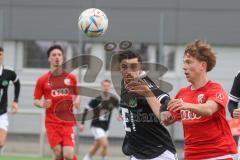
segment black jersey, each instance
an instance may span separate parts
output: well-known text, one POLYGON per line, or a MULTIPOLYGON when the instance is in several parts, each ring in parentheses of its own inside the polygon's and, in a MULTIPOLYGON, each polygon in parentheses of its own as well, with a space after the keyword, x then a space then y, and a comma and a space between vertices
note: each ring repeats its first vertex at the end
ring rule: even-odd
POLYGON ((112 96, 105 97, 102 95, 101 95, 90 101, 88 105, 89 107, 90 108, 86 108, 84 112, 85 112, 83 118, 82 123, 84 123, 85 118, 86 114, 89 109, 92 109, 94 114, 93 117, 93 119, 91 123, 91 126, 98 127, 104 129, 105 131, 108 130, 112 113, 112 111, 114 108, 118 108, 119 104, 119 103, 118 99, 112 96))
MULTIPOLYGON (((145 97, 142 97, 126 90, 122 80, 121 96, 120 111, 123 118, 123 122, 126 133, 122 149, 126 155, 132 155, 137 158, 142 159, 151 159, 157 157, 167 150, 171 151, 172 153, 176 153, 176 151, 172 141, 169 133, 166 128, 162 125, 152 111, 145 97)), ((151 81, 147 76, 141 79, 146 82, 149 87, 160 102, 162 104, 169 99, 169 95, 159 89, 153 81, 151 81)))
POLYGON ((240 72, 238 72, 238 73, 235 77, 233 83, 229 96, 228 108, 231 115, 233 118, 233 113, 234 109, 237 109, 238 107, 238 105, 240 101, 240 72))
POLYGON ((13 70, 6 67, 2 65, 0 67, 0 115, 1 115, 7 112, 8 94, 8 88, 10 81, 12 81, 14 85, 15 89, 14 94, 14 101, 17 102, 18 102, 18 100, 20 89, 20 83, 18 78, 16 74, 13 70))
POLYGON ((229 99, 234 101, 238 103, 240 102, 240 72, 235 76, 232 87, 230 92, 229 99))

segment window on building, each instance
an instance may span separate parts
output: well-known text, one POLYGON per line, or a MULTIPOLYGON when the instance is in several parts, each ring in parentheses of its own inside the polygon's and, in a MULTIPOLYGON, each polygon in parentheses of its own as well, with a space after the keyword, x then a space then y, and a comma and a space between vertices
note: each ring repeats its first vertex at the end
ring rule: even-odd
POLYGON ((47 50, 50 46, 54 44, 58 44, 62 46, 64 50, 66 52, 67 42, 46 41, 24 41, 23 44, 24 51, 23 52, 24 56, 23 61, 23 67, 26 68, 48 68, 48 58, 46 54, 47 50))

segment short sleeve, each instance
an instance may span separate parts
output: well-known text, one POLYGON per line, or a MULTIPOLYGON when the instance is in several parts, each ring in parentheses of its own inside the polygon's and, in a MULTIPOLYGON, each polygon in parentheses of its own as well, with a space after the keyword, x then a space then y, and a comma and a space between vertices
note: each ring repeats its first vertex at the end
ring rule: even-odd
POLYGON ((230 92, 229 99, 235 102, 239 103, 240 101, 240 72, 237 72, 239 73, 235 76, 232 87, 230 92))
POLYGON ((41 98, 43 94, 43 82, 42 84, 41 79, 38 79, 35 87, 34 94, 34 99, 41 99, 41 98))
POLYGON ((11 71, 11 80, 14 84, 15 83, 18 81, 18 77, 16 73, 13 71, 11 71))
POLYGON ((210 88, 212 89, 208 91, 208 96, 207 100, 211 100, 219 104, 220 106, 225 108, 227 104, 228 100, 228 97, 226 93, 220 85, 216 84, 210 88))

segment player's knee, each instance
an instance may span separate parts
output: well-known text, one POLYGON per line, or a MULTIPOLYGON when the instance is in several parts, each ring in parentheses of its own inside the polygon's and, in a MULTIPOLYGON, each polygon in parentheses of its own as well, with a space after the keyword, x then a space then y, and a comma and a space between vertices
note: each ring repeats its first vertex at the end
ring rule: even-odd
POLYGON ((70 152, 64 154, 64 158, 67 160, 72 160, 74 157, 74 153, 70 152))
POLYGON ((55 149, 54 151, 54 155, 57 157, 62 157, 62 151, 59 147, 59 149, 55 149))
POLYGON ((100 145, 102 148, 107 148, 108 145, 108 141, 106 139, 102 139, 104 140, 101 140, 100 145))

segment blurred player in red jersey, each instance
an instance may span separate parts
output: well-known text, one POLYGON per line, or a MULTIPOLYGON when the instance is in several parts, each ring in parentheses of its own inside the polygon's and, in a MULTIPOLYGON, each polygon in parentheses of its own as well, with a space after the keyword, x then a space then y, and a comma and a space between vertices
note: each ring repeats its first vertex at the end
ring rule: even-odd
POLYGON ((184 148, 185 160, 201 160, 199 159, 217 160, 221 159, 228 160, 232 160, 237 152, 237 148, 231 133, 226 117, 226 108, 228 97, 221 85, 208 79, 207 72, 211 71, 216 63, 216 57, 212 50, 211 46, 207 43, 201 40, 197 40, 188 44, 185 50, 183 60, 183 68, 187 81, 191 83, 191 85, 179 90, 175 98, 170 101, 168 105, 168 110, 173 114, 173 120, 170 119, 163 121, 167 124, 181 119, 183 125, 184 135, 184 148))
POLYGON ((34 105, 40 108, 46 109, 45 127, 48 140, 50 146, 53 151, 55 156, 55 160, 77 160, 77 158, 74 154, 74 136, 73 129, 76 124, 73 114, 73 108, 79 108, 79 100, 77 88, 77 82, 76 77, 72 74, 65 72, 62 66, 64 57, 63 53, 63 49, 58 45, 54 45, 49 48, 47 52, 48 58, 50 65, 50 71, 44 74, 38 78, 35 89, 34 94, 34 105), (41 101, 42 95, 45 99, 43 103, 41 101))

